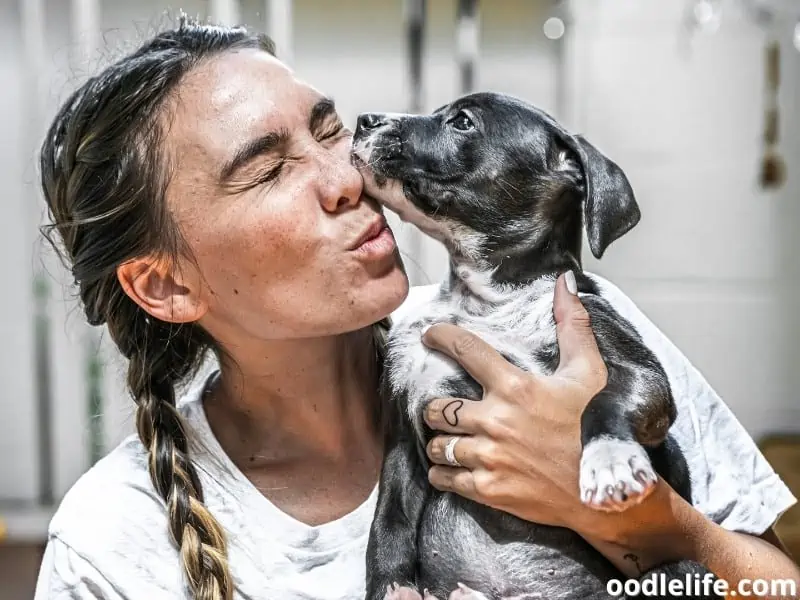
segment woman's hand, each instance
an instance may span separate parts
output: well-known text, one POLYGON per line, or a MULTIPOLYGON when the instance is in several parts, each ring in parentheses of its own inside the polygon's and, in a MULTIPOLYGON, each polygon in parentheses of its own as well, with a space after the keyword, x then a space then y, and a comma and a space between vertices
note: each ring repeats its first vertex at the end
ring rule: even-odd
POLYGON ((453 492, 533 522, 567 527, 577 531, 589 513, 599 514, 580 503, 578 479, 580 456, 580 416, 587 403, 606 384, 606 369, 597 347, 586 310, 578 298, 569 292, 564 275, 557 280, 554 303, 561 363, 553 376, 537 377, 512 365, 486 343, 466 330, 447 324, 434 325, 423 335, 425 344, 448 355, 459 363, 483 386, 484 396, 481 402, 452 398, 431 400, 424 418, 431 428, 444 434, 433 438, 426 449, 435 466, 429 470, 430 483, 437 489, 453 492), (447 445, 457 439, 452 449, 461 467, 451 466, 446 457, 447 445))
POLYGON ((564 275, 556 283, 554 305, 560 360, 557 370, 551 376, 537 376, 515 367, 476 335, 450 324, 433 325, 423 336, 424 343, 458 361, 485 389, 482 402, 448 397, 431 400, 423 417, 432 429, 441 433, 428 442, 427 453, 434 465, 429 471, 430 485, 442 491, 450 491, 532 522, 563 527, 576 531, 619 567, 631 575, 661 562, 694 554, 693 540, 684 536, 678 518, 685 521, 689 505, 660 477, 653 492, 643 501, 622 512, 601 512, 582 503, 579 495, 580 421, 585 406, 606 384, 607 374, 585 308, 577 296, 569 292, 564 275), (460 466, 453 466, 448 459, 448 445, 460 466))

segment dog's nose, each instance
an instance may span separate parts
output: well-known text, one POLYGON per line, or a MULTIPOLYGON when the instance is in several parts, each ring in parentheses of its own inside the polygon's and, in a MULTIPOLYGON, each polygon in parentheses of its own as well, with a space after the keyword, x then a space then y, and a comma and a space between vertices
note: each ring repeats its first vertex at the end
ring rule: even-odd
POLYGON ((385 115, 377 113, 362 113, 357 120, 357 129, 359 130, 368 131, 377 128, 386 123, 385 115))

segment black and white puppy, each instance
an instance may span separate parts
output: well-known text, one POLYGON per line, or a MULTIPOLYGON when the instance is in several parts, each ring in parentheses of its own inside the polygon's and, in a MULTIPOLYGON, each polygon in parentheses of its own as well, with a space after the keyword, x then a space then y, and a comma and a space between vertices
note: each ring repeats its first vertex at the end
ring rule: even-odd
MULTIPOLYGON (((573 270, 608 371, 608 385, 590 401, 581 420, 580 498, 599 509, 622 510, 651 492, 659 472, 686 500, 692 498, 686 461, 668 431, 677 414, 666 372, 632 326, 604 300, 590 277, 582 272, 580 252, 584 227, 593 254, 599 258, 610 244, 635 226, 641 216, 630 183, 620 168, 580 136, 571 135, 550 116, 519 99, 493 93, 476 93, 461 98, 429 115, 361 114, 353 142, 353 160, 364 172, 367 192, 401 217, 444 244, 450 255, 450 273, 434 302, 419 308, 406 322, 396 324, 389 337, 383 388, 391 418, 377 508, 368 546, 367 599, 420 598, 419 591, 440 599, 608 598, 607 581, 622 575, 609 561, 571 530, 533 524, 450 493, 439 492, 428 485, 425 446, 433 434, 421 418, 426 401, 444 396, 481 400, 482 389, 456 362, 423 346, 420 335, 432 322, 453 322, 479 335, 516 366, 541 375, 554 372, 559 359, 552 305, 555 279, 562 271, 573 270)), ((699 564, 684 562, 661 567, 668 578, 705 572, 699 564)))

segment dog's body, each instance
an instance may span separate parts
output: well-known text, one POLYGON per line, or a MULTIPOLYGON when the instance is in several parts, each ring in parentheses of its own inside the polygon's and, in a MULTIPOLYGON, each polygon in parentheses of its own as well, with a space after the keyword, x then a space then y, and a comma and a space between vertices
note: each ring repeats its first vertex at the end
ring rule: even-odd
MULTIPOLYGON (((585 501, 605 510, 621 510, 649 494, 659 472, 685 499, 692 500, 687 463, 668 431, 676 416, 667 375, 630 324, 614 311, 579 267, 583 204, 592 252, 599 257, 610 243, 635 225, 640 216, 630 187, 621 170, 584 140, 569 135, 545 114, 513 98, 491 94, 475 94, 461 99, 428 116, 362 115, 354 140, 354 157, 365 170, 368 191, 386 206, 445 244, 451 256, 451 271, 436 300, 395 325, 388 341, 383 388, 391 418, 377 508, 368 549, 367 599, 416 598, 422 589, 439 599, 609 598, 607 580, 622 577, 617 569, 582 538, 569 530, 530 523, 449 493, 441 493, 428 485, 425 446, 433 434, 422 421, 423 408, 432 398, 453 397, 481 400, 482 389, 459 364, 421 344, 421 332, 432 323, 449 321, 476 333, 516 366, 537 374, 551 374, 560 362, 552 304, 557 274, 572 269, 608 371, 608 385, 591 400, 582 418, 581 494, 585 501)), ((668 577, 704 571, 692 562, 663 567, 668 577)))
MULTIPOLYGON (((617 569, 573 531, 532 524, 466 500, 456 494, 440 493, 424 484, 427 461, 421 450, 432 434, 420 420, 426 399, 452 397, 481 400, 481 389, 460 367, 441 353, 431 352, 420 342, 423 329, 434 322, 452 322, 477 334, 515 364, 533 373, 550 374, 559 362, 552 308, 554 278, 544 276, 533 284, 508 290, 505 300, 491 306, 479 302, 464 281, 454 277, 442 287, 437 299, 396 324, 388 343, 386 395, 395 403, 392 419, 397 425, 388 452, 369 552, 369 570, 373 577, 368 599, 383 598, 387 585, 396 582, 426 590, 442 600, 460 583, 493 599, 528 598, 609 598, 605 582, 620 575, 617 569), (398 545, 397 522, 407 526, 408 542, 415 536, 415 546, 398 545)), ((613 338, 623 334, 622 343, 637 344, 636 337, 618 328, 607 305, 593 293, 592 281, 583 277, 580 287, 590 293, 582 299, 589 307, 598 337, 613 338)), ((668 446, 661 446, 652 453, 662 473, 669 473, 668 446)), ((688 495, 686 477, 679 461, 671 482, 688 495)), ((603 353, 614 356, 613 343, 603 353)))

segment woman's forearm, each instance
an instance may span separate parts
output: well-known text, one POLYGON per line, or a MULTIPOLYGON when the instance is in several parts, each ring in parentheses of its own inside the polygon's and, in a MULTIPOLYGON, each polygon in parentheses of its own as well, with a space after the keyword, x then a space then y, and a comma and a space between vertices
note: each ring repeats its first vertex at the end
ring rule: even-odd
POLYGON ((735 589, 740 581, 749 579, 748 586, 759 579, 769 590, 759 597, 774 599, 800 598, 800 569, 796 563, 777 547, 763 539, 750 535, 729 531, 711 522, 703 517, 706 525, 702 525, 697 539, 701 540, 694 559, 704 565, 719 578, 727 581, 731 589, 735 589))
POLYGON ((626 576, 635 577, 659 564, 679 560, 695 560, 727 583, 728 589, 735 590, 741 580, 749 580, 747 592, 753 591, 751 582, 759 581, 759 586, 766 585, 771 588, 767 594, 759 596, 752 592, 751 597, 774 598, 798 598, 800 593, 800 569, 796 563, 776 546, 761 538, 730 531, 716 524, 685 501, 666 485, 660 485, 658 490, 641 505, 616 515, 598 515, 599 527, 587 528, 584 537, 622 571, 626 576))

